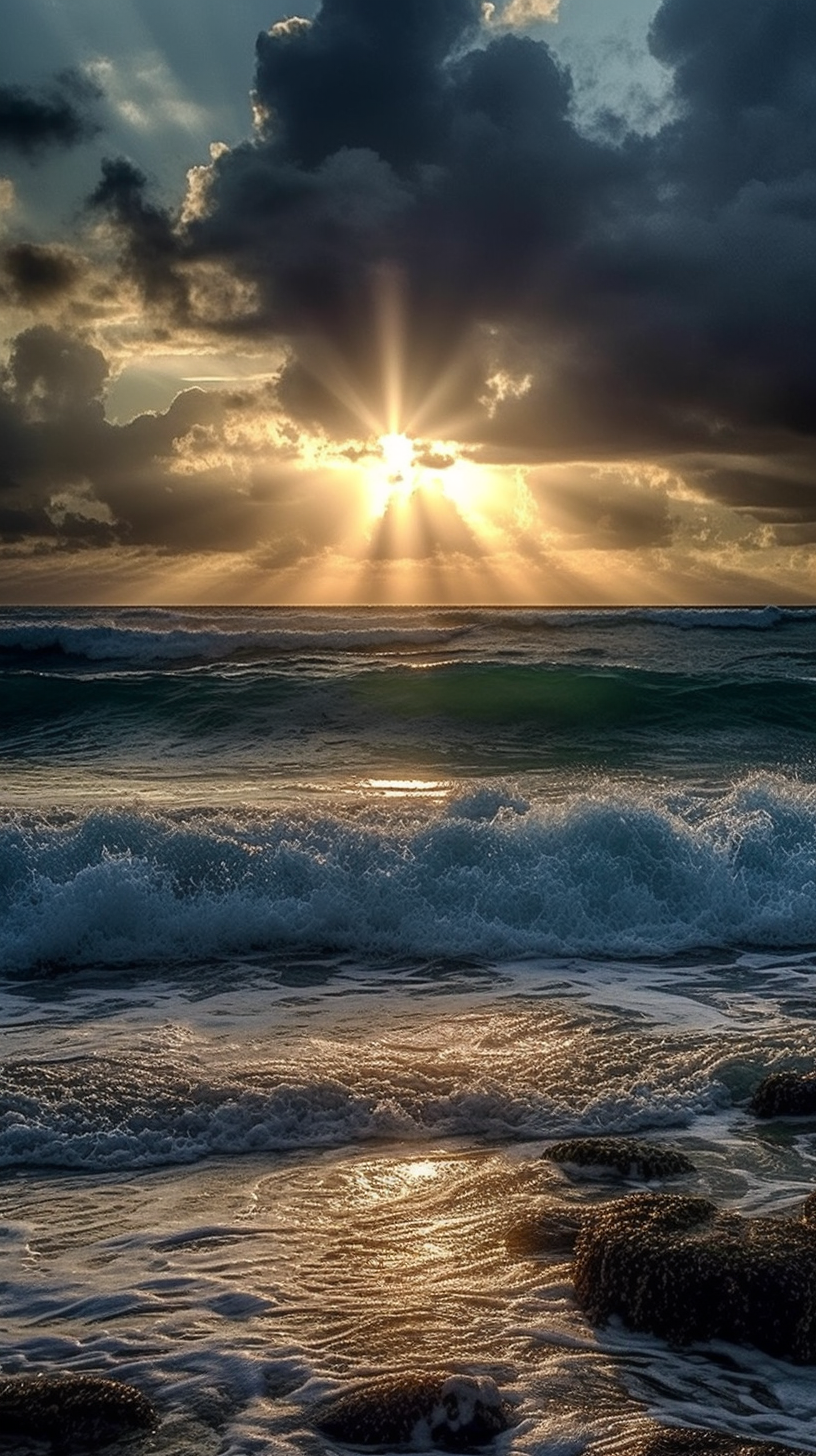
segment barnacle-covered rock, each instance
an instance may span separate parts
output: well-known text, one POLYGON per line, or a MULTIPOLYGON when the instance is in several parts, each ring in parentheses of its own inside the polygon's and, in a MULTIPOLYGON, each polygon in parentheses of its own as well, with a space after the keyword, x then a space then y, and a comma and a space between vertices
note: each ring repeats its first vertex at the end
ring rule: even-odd
POLYGON ((542 1156, 561 1165, 573 1165, 583 1169, 591 1167, 601 1173, 613 1172, 622 1176, 646 1181, 677 1176, 695 1171, 693 1163, 679 1150, 643 1140, 614 1136, 578 1137, 558 1142, 545 1151, 542 1156))
POLYGON ((634 1329, 650 1332, 678 1345, 717 1338, 754 1346, 774 1356, 800 1363, 816 1363, 816 1228, 804 1218, 745 1218, 719 1210, 705 1198, 640 1192, 586 1212, 576 1244, 574 1277, 577 1300, 592 1320, 602 1324, 615 1314, 634 1329))
POLYGON ((799 1073, 791 1071, 769 1073, 757 1087, 749 1104, 749 1110, 761 1119, 783 1116, 800 1116, 816 1114, 816 1073, 799 1073))
POLYGON ((157 1414, 149 1400, 136 1387, 114 1380, 92 1375, 63 1373, 31 1376, 19 1375, 0 1377, 0 1449, 7 1448, 10 1440, 50 1441, 61 1449, 76 1450, 111 1441, 128 1432, 153 1429, 157 1423, 157 1414))
POLYGON ((508 1427, 508 1408, 494 1382, 489 1377, 429 1371, 407 1373, 371 1379, 324 1403, 314 1414, 314 1425, 327 1437, 351 1446, 437 1447, 446 1451, 465 1451, 484 1446, 508 1427))

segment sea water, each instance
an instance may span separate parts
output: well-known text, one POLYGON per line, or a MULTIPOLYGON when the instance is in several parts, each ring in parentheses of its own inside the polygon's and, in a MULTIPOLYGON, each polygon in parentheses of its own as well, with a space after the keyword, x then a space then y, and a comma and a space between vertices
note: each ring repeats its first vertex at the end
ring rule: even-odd
POLYGON ((749 1215, 796 1209, 816 1179, 816 1123, 757 1123, 746 1102, 765 1072, 816 1063, 816 612, 802 609, 446 610, 6 610, 0 613, 0 1248, 0 1367, 4 1371, 90 1371, 133 1381, 156 1402, 162 1423, 142 1448, 162 1455, 324 1452, 310 1420, 316 1399, 364 1376, 431 1367, 493 1375, 516 1411, 503 1450, 569 1456, 624 1448, 650 1422, 701 1425, 816 1450, 814 1372, 722 1343, 679 1351, 616 1324, 595 1329, 575 1306, 568 1253, 535 1255, 519 1236, 547 1200, 574 1207, 621 1190, 562 1170, 540 1156, 555 1137, 624 1132, 682 1147, 699 1170, 677 1186, 749 1215))

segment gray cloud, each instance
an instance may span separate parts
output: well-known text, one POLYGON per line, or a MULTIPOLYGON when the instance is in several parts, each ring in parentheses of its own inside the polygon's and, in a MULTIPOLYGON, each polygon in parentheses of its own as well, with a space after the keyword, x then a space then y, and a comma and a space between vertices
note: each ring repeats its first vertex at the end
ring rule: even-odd
POLYGON ((48 420, 73 417, 87 413, 102 418, 102 396, 109 371, 104 355, 95 347, 45 325, 39 325, 25 331, 16 338, 11 351, 7 379, 11 398, 30 418, 48 420))
POLYGON ((671 502, 665 490, 635 477, 594 470, 571 471, 561 480, 550 470, 541 477, 533 470, 528 478, 529 488, 539 501, 546 524, 557 528, 569 543, 582 547, 610 548, 629 551, 670 545, 676 531, 671 502))
POLYGON ((100 130, 93 113, 94 104, 102 98, 102 92, 94 83, 78 72, 69 70, 61 73, 47 86, 39 90, 21 86, 9 85, 0 86, 0 146, 34 159, 52 147, 71 148, 90 139, 100 130))
POLYGON ((179 269, 180 249, 168 211, 146 199, 147 180, 146 175, 125 158, 103 160, 102 178, 88 201, 90 208, 107 211, 124 241, 122 260, 126 272, 139 287, 147 305, 169 308, 173 320, 182 321, 188 313, 188 289, 179 269))
POLYGON ((92 343, 49 325, 39 324, 17 335, 0 379, 0 542, 5 548, 34 543, 52 550, 105 546, 144 549, 171 554, 247 552, 264 543, 280 564, 291 563, 336 542, 346 527, 348 499, 317 472, 299 469, 293 445, 284 438, 276 448, 266 435, 256 436, 257 419, 274 404, 267 389, 231 391, 184 390, 163 413, 142 413, 125 425, 112 424, 104 416, 103 397, 109 375, 108 360, 92 343), (321 510, 315 512, 314 489, 321 491, 321 510), (231 449, 224 442, 231 431, 237 440, 231 449))
MULTIPOLYGON (((200 423, 217 420, 223 411, 219 398, 191 390, 179 396, 166 414, 140 416, 125 427, 114 426, 105 421, 102 398, 109 372, 106 357, 91 344, 47 325, 37 325, 15 338, 0 390, 0 531, 8 540, 28 536, 65 539, 147 541, 155 544, 182 543, 182 533, 174 527, 185 491, 183 479, 172 479, 168 468, 175 444, 200 423), (170 483, 180 488, 168 497, 170 483)), ((193 517, 189 535, 199 537, 193 517)))

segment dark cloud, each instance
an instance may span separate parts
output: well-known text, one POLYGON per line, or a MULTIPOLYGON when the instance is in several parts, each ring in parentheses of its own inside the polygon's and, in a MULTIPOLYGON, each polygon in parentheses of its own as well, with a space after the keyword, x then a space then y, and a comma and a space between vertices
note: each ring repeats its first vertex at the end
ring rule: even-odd
POLYGON ((812 435, 816 424, 816 381, 811 344, 816 318, 816 172, 816 10, 804 0, 726 0, 712 7, 697 0, 664 0, 652 25, 651 46, 657 57, 673 70, 676 118, 654 137, 645 152, 649 188, 638 211, 626 219, 616 246, 593 239, 592 254, 601 300, 614 308, 609 335, 599 334, 604 353, 644 388, 646 406, 660 399, 697 429, 699 441, 731 449, 735 440, 760 431, 812 435))
POLYGON ((107 212, 124 241, 123 264, 126 272, 138 286, 147 304, 169 309, 171 320, 183 320, 188 310, 188 287, 179 270, 180 250, 172 219, 166 210, 146 199, 148 179, 141 171, 125 158, 103 160, 102 177, 89 200, 89 207, 107 212))
POLYGON ((55 550, 105 546, 144 549, 162 554, 245 552, 264 547, 270 560, 290 564, 340 539, 348 531, 349 494, 331 489, 331 482, 298 468, 292 447, 284 438, 277 450, 265 434, 255 437, 258 414, 271 406, 268 392, 183 390, 165 412, 141 414, 123 426, 105 419, 102 399, 110 370, 105 356, 90 342, 44 324, 16 336, 6 369, 0 372, 0 547, 55 550), (241 438, 232 453, 224 442, 231 429, 241 438), (315 510, 315 488, 321 492, 322 508, 315 510))
POLYGON ((0 147, 18 152, 34 159, 52 147, 70 148, 88 140, 101 130, 93 115, 93 105, 102 98, 102 91, 88 78, 75 71, 62 72, 48 87, 38 90, 12 85, 0 86, 0 147))
POLYGON ((299 168, 312 169, 342 148, 369 150, 399 170, 435 160, 440 138, 450 121, 450 96, 443 69, 453 49, 475 37, 480 15, 478 0, 404 0, 384 6, 379 0, 324 0, 313 24, 288 22, 260 35, 257 44, 256 98, 265 113, 264 137, 299 168))
POLYGON ((816 543, 816 483, 813 454, 803 450, 794 454, 783 440, 774 456, 766 460, 761 454, 735 462, 728 460, 709 462, 697 468, 692 464, 685 473, 689 484, 702 495, 770 528, 779 543, 816 543))
POLYGON ((7 248, 2 258, 2 269, 17 300, 27 306, 34 307, 51 302, 68 292, 78 280, 81 270, 77 259, 65 248, 28 243, 20 243, 7 248))
POLYGON ((650 38, 652 53, 673 71, 679 118, 664 131, 660 144, 677 182, 714 203, 749 183, 777 184, 778 180, 812 172, 814 134, 816 130, 816 81, 813 76, 816 53, 816 14, 809 0, 720 0, 713 6, 702 0, 664 0, 652 25, 650 38))
POLYGON ((520 446, 530 457, 675 458, 708 454, 709 471, 696 476, 701 488, 761 517, 763 506, 778 502, 781 511, 807 510, 816 468, 816 368, 812 346, 816 317, 816 12, 807 3, 732 0, 713 6, 697 0, 664 0, 652 25, 651 48, 674 74, 674 118, 652 137, 628 140, 624 150, 631 171, 613 191, 615 207, 591 219, 565 250, 548 255, 560 288, 529 296, 530 318, 523 333, 513 329, 513 343, 532 382, 526 393, 499 400, 486 434, 496 450, 520 446), (755 461, 736 494, 713 462, 739 455, 755 461))

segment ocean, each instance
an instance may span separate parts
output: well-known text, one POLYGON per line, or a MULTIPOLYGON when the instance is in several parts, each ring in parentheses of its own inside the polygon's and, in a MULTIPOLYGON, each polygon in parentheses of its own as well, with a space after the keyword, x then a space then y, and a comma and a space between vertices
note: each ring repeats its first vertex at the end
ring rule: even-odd
POLYGON ((157 1404, 162 1423, 138 1448, 162 1456, 316 1455, 332 1448, 311 1424, 316 1401, 364 1376, 433 1367, 493 1376, 514 1406, 516 1423, 498 1447, 519 1456, 571 1456, 624 1448, 650 1422, 700 1426, 816 1450, 814 1371, 725 1343, 679 1350, 615 1323, 596 1329, 575 1305, 568 1255, 532 1253, 517 1236, 546 1201, 574 1208, 604 1195, 597 1178, 578 1178, 541 1156, 554 1138, 621 1132, 679 1147, 698 1169, 678 1185, 744 1214, 793 1210, 815 1186, 815 1122, 757 1122, 746 1103, 765 1072, 816 1066, 816 609, 745 609, 3 609, 0 613, 0 1242, 0 1367, 4 1373, 86 1371, 134 1382, 157 1404))

